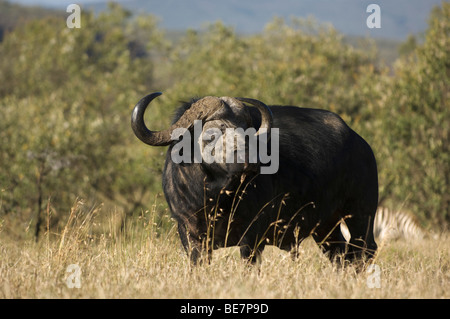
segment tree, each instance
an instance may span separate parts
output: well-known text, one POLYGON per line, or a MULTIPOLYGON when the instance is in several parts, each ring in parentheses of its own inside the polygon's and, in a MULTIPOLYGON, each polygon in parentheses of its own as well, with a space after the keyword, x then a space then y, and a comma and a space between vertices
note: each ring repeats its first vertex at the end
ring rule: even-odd
POLYGON ((424 220, 432 221, 437 224, 442 224, 450 221, 450 195, 448 191, 450 186, 450 149, 449 145, 450 133, 450 3, 443 2, 441 7, 436 7, 431 14, 424 44, 417 47, 412 55, 402 57, 398 62, 395 69, 395 77, 387 101, 390 110, 386 116, 384 130, 388 136, 391 154, 393 160, 389 172, 392 178, 392 194, 397 202, 405 202, 424 220))
POLYGON ((116 5, 111 5, 109 11, 96 17, 90 13, 83 13, 83 27, 79 29, 66 28, 64 19, 48 18, 30 22, 9 33, 0 45, 0 81, 5 84, 0 88, 0 145, 0 186, 3 191, 1 209, 4 214, 32 214, 37 238, 39 234, 43 211, 49 206, 62 217, 67 213, 77 197, 82 197, 93 202, 109 202, 129 214, 141 205, 149 190, 155 189, 155 175, 147 170, 159 168, 150 157, 158 157, 157 152, 137 147, 130 151, 130 144, 138 146, 129 125, 130 116, 134 101, 153 88, 153 63, 147 54, 140 54, 140 47, 145 48, 145 52, 151 52, 161 43, 162 35, 156 27, 156 20, 152 16, 132 18, 129 12, 116 5), (134 32, 138 27, 143 33, 139 39, 135 38, 134 32))

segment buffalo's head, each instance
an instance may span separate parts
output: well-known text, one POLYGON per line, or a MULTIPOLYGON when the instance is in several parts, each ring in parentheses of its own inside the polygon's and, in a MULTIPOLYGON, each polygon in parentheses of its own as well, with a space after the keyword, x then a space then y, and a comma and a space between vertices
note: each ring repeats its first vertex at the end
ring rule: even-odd
MULTIPOLYGON (((131 123, 135 134, 141 141, 149 145, 158 146, 174 145, 185 131, 190 132, 188 137, 193 137, 192 146, 194 150, 192 159, 195 154, 195 142, 202 151, 201 155, 208 164, 213 164, 210 157, 221 148, 216 146, 218 141, 226 141, 227 148, 229 140, 233 142, 234 160, 244 165, 244 170, 248 165, 248 145, 244 146, 246 159, 236 159, 239 142, 243 139, 234 138, 241 134, 251 132, 253 138, 263 133, 269 136, 272 125, 272 115, 270 109, 263 103, 257 100, 242 98, 208 96, 187 105, 184 111, 168 129, 160 131, 152 131, 147 128, 143 119, 145 111, 150 102, 162 93, 151 93, 140 100, 133 110, 131 123), (250 112, 250 108, 245 103, 253 105, 259 112, 260 116, 255 117, 255 112, 250 112), (255 128, 256 123, 261 124, 255 128), (236 134, 230 138, 230 134, 236 134)), ((226 151, 222 150, 222 162, 217 165, 218 158, 216 157, 215 165, 223 170, 229 171, 230 167, 226 157, 226 151)), ((233 165, 233 169, 239 168, 233 165)))

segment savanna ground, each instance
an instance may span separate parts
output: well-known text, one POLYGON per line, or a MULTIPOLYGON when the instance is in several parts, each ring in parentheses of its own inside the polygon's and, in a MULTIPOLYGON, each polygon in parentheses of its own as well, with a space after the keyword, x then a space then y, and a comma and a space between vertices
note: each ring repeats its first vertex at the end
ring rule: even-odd
POLYGON ((250 267, 240 259, 238 248, 220 249, 214 252, 212 262, 192 267, 181 246, 174 226, 167 214, 158 219, 155 211, 143 212, 140 217, 127 224, 122 233, 117 230, 118 219, 114 213, 96 209, 84 215, 78 207, 79 203, 72 210, 66 226, 58 233, 47 232, 39 243, 32 240, 13 241, 6 239, 0 232, 0 298, 287 298, 450 298, 450 256, 447 233, 417 241, 396 241, 379 243, 380 249, 375 261, 378 269, 358 273, 354 267, 341 268, 331 263, 322 254, 313 240, 308 239, 303 243, 299 260, 293 260, 289 254, 271 246, 264 251, 261 264, 250 267))

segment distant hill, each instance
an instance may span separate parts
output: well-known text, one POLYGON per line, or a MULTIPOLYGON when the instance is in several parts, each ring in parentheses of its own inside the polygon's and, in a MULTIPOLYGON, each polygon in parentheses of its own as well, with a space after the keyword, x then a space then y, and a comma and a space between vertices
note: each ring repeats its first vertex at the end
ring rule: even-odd
MULTIPOLYGON (((379 38, 404 39, 410 34, 422 33, 427 27, 427 19, 433 6, 440 5, 441 0, 303 0, 166 0, 122 0, 117 2, 136 13, 140 12, 151 13, 161 18, 161 26, 167 29, 182 30, 189 28, 198 29, 206 23, 220 20, 227 24, 235 27, 236 31, 243 33, 253 33, 262 31, 265 25, 276 16, 283 17, 287 19, 292 16, 301 17, 314 16, 318 21, 330 23, 338 30, 347 35, 368 36, 379 38), (381 29, 369 29, 366 25, 366 19, 370 13, 366 13, 366 9, 369 3, 375 3, 381 6, 381 29)), ((75 1, 61 0, 13 0, 12 2, 44 5, 48 7, 64 10, 66 6, 75 1)), ((83 7, 100 11, 106 8, 106 1, 96 0, 79 0, 83 7)))

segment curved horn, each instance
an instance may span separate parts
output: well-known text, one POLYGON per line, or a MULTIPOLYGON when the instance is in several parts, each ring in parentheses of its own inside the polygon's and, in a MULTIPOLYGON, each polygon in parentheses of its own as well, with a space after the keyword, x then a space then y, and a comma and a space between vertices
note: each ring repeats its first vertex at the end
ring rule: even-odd
POLYGON ((165 146, 170 144, 171 140, 171 128, 163 131, 152 131, 147 128, 144 121, 144 114, 147 107, 151 101, 162 94, 161 92, 157 92, 148 95, 143 98, 136 104, 132 113, 131 121, 131 125, 134 132, 137 137, 143 142, 149 145, 156 146, 165 146))
POLYGON ((135 134, 142 142, 154 146, 165 146, 172 143, 171 135, 173 131, 178 128, 183 128, 190 129, 194 124, 194 120, 202 120, 214 113, 218 109, 223 107, 223 101, 215 97, 206 97, 192 104, 174 124, 168 129, 161 131, 152 131, 147 128, 143 119, 145 111, 151 101, 162 94, 161 92, 157 92, 148 95, 141 99, 136 105, 132 113, 131 122, 132 127, 135 134))
POLYGON ((255 135, 259 135, 262 133, 261 128, 266 128, 268 136, 270 136, 270 131, 272 127, 273 122, 273 118, 272 113, 268 106, 258 100, 246 98, 235 98, 243 102, 250 104, 254 106, 258 109, 261 114, 261 123, 260 127, 255 135))

